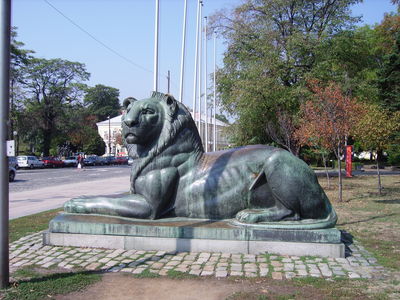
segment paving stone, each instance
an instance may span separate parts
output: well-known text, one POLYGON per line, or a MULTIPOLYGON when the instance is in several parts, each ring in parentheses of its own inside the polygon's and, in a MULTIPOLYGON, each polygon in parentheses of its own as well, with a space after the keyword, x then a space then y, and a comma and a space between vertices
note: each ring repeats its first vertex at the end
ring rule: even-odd
POLYGON ((294 269, 294 264, 292 263, 284 263, 283 266, 284 271, 293 271, 294 269))
POLYGON ((283 277, 281 272, 272 272, 271 275, 274 280, 282 280, 283 278, 283 277))
POLYGON ((210 276, 214 274, 214 272, 213 271, 209 271, 203 270, 200 274, 200 276, 210 276))
POLYGON ((241 271, 234 271, 232 270, 229 272, 230 276, 243 276, 243 272, 241 271))
POLYGON ((189 274, 197 276, 199 276, 202 271, 199 269, 195 269, 197 270, 193 269, 191 270, 190 270, 189 274))
POLYGON ((297 270, 297 274, 300 276, 308 276, 308 272, 305 270, 297 270))
POLYGON ((153 269, 160 269, 165 265, 162 263, 154 263, 152 266, 153 269))
POLYGON ((277 261, 271 261, 271 265, 275 267, 282 267, 283 265, 281 262, 277 261))
POLYGON ((241 264, 231 264, 230 267, 231 270, 236 271, 242 271, 243 267, 243 265, 241 264))
POLYGON ((345 276, 346 274, 346 273, 340 270, 332 270, 333 274, 337 276, 345 276))
POLYGON ((348 277, 352 279, 353 278, 358 278, 362 277, 358 274, 354 272, 349 272, 348 275, 348 277))
POLYGON ((260 268, 259 273, 259 275, 265 277, 263 276, 267 276, 269 272, 269 269, 267 268, 260 268))
POLYGON ((215 274, 215 277, 219 278, 223 278, 227 277, 228 273, 226 270, 217 271, 219 270, 217 270, 215 274))
POLYGON ((162 269, 160 270, 158 270, 158 274, 161 276, 167 276, 168 274, 168 270, 162 269))
POLYGON ((135 269, 131 272, 134 274, 140 274, 146 269, 144 268, 138 268, 136 269, 135 269))
POLYGON ((285 272, 285 276, 288 280, 289 279, 296 277, 296 273, 292 272, 285 272))

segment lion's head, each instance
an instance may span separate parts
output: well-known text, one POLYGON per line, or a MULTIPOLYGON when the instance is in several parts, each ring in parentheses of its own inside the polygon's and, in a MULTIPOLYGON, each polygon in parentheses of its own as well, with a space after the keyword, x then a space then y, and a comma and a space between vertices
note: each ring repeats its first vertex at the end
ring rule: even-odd
POLYGON ((161 155, 164 150, 169 147, 176 147, 178 152, 183 143, 189 144, 195 153, 202 153, 204 152, 200 137, 195 124, 188 109, 181 103, 176 101, 173 96, 157 92, 153 92, 152 97, 137 101, 135 98, 129 98, 125 99, 123 105, 126 110, 126 114, 122 118, 122 133, 125 145, 128 150, 128 155, 134 158, 140 157, 139 161, 134 167, 132 172, 133 176, 131 180, 135 180, 142 169, 156 157, 161 155))
POLYGON ((122 133, 126 143, 129 144, 135 144, 145 146, 153 143, 160 138, 160 135, 164 128, 165 124, 171 123, 178 109, 177 103, 172 96, 164 95, 158 95, 156 94, 149 98, 143 100, 137 101, 133 98, 129 98, 125 99, 123 104, 126 112, 122 119, 122 133))

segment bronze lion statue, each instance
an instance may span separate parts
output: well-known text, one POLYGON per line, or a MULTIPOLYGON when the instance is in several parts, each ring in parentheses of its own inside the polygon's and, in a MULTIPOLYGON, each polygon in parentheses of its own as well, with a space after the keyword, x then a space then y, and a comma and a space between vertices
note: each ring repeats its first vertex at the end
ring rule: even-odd
POLYGON ((123 102, 126 112, 122 119, 122 134, 130 156, 135 158, 131 173, 131 183, 130 194, 117 197, 100 197, 72 199, 65 204, 65 211, 73 213, 98 214, 145 219, 155 219, 169 217, 180 217, 210 219, 229 219, 234 218, 241 223, 255 223, 286 222, 292 226, 297 223, 303 228, 325 228, 334 226, 337 219, 335 212, 312 170, 300 159, 281 149, 263 145, 254 145, 208 153, 204 153, 202 143, 195 124, 188 109, 170 95, 154 92, 150 98, 138 101, 130 97, 123 102))

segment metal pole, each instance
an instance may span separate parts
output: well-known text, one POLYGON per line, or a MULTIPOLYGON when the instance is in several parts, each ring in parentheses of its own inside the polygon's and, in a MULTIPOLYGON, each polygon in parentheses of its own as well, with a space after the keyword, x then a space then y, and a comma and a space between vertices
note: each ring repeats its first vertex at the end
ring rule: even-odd
POLYGON ((167 92, 169 95, 170 91, 170 70, 168 70, 167 77, 167 92))
POLYGON ((200 18, 199 45, 199 71, 198 69, 199 74, 198 81, 199 79, 198 99, 199 99, 198 106, 199 111, 198 109, 199 114, 198 119, 198 128, 200 137, 203 142, 204 140, 202 134, 201 119, 202 115, 201 104, 201 98, 202 78, 202 32, 203 34, 202 25, 203 27, 202 18, 202 11, 203 3, 201 3, 200 10, 200 18))
POLYGON ((205 152, 208 152, 208 114, 207 93, 207 79, 208 81, 207 72, 207 17, 204 17, 204 23, 205 21, 204 28, 204 101, 205 121, 205 130, 204 128, 205 134, 205 140, 204 145, 205 143, 205 152))
POLYGON ((184 65, 185 51, 186 33, 186 29, 187 9, 187 0, 184 0, 184 11, 183 24, 182 43, 181 61, 180 80, 180 84, 179 101, 182 102, 183 102, 183 93, 184 73, 184 65))
POLYGON ((109 156, 111 156, 111 138, 110 123, 110 116, 108 116, 109 126, 108 142, 109 150, 109 156))
POLYGON ((196 120, 196 98, 197 94, 198 68, 198 59, 199 47, 198 43, 199 35, 199 17, 200 7, 202 3, 203 2, 199 0, 198 3, 197 7, 196 34, 196 42, 195 47, 196 51, 195 56, 194 78, 193 97, 193 107, 192 105, 193 111, 193 119, 196 120))
POLYGON ((159 0, 156 0, 155 3, 155 31, 154 50, 154 81, 153 90, 157 92, 158 92, 158 48, 159 28, 159 0))
POLYGON ((8 242, 9 238, 9 228, 8 224, 9 220, 9 202, 8 161, 6 147, 7 132, 8 132, 7 124, 9 119, 9 91, 10 69, 10 30, 11 8, 11 0, 1 0, 0 8, 1 26, 0 24, 1 39, 0 62, 0 68, 1 72, 0 81, 1 98, 0 113, 0 141, 1 145, 0 150, 0 183, 1 187, 0 212, 0 288, 6 288, 9 284, 9 246, 8 242))
POLYGON ((213 132, 213 151, 216 151, 216 34, 214 31, 213 35, 214 41, 214 65, 213 84, 214 91, 213 96, 213 125, 214 123, 213 132))

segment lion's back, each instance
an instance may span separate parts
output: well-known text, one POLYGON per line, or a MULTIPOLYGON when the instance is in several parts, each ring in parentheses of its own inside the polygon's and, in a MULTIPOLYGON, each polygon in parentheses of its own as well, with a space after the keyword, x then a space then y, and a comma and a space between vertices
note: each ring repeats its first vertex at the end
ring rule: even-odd
POLYGON ((202 215, 211 215, 216 218, 221 217, 233 216, 238 210, 246 208, 250 196, 249 189, 251 185, 260 172, 262 172, 268 159, 277 151, 285 151, 280 149, 263 145, 250 145, 252 146, 239 147, 221 151, 206 153, 204 154, 193 169, 181 178, 177 195, 176 206, 180 208, 177 212, 178 215, 188 215, 194 217, 202 217, 202 215))

